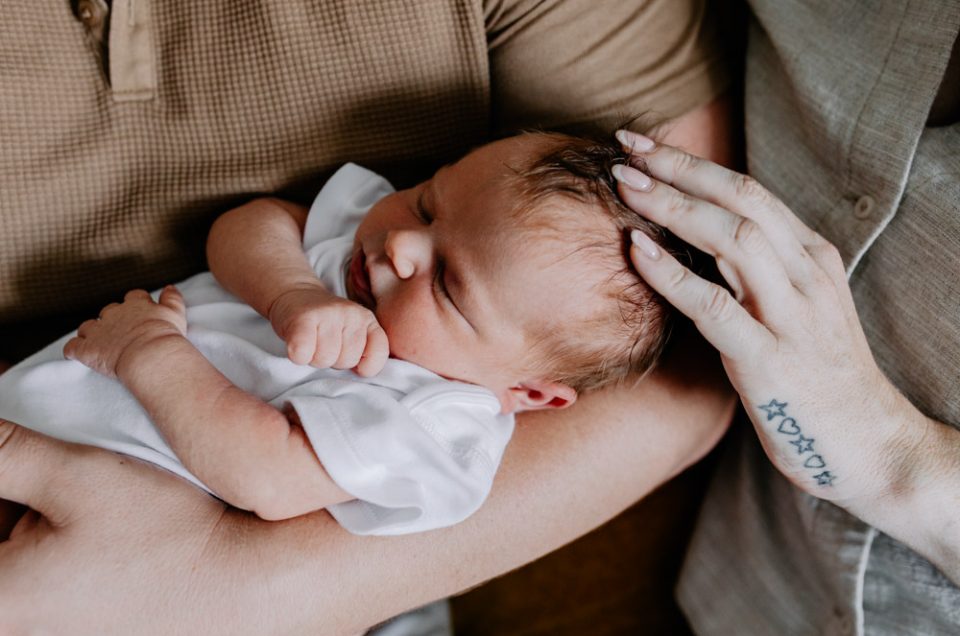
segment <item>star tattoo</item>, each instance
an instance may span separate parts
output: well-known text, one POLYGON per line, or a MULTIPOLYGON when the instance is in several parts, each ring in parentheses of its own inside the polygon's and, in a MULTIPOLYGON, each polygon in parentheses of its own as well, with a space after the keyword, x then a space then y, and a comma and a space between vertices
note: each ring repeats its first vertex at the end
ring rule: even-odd
POLYGON ((798 439, 790 441, 789 443, 796 446, 798 455, 803 453, 813 451, 813 446, 814 438, 806 438, 801 434, 798 439))
POLYGON ((766 405, 759 405, 759 408, 763 410, 767 413, 767 421, 771 420, 777 417, 781 417, 786 415, 784 409, 788 404, 784 402, 779 402, 774 399, 772 399, 770 403, 766 405))
POLYGON ((829 471, 825 471, 813 476, 817 481, 817 485, 828 486, 832 486, 833 481, 835 480, 835 476, 829 471))

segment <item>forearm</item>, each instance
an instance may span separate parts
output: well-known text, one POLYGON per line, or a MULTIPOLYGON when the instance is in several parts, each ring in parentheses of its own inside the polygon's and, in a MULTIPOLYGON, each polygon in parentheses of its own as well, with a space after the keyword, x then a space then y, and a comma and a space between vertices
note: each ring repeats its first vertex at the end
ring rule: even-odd
POLYGON ((295 204, 277 199, 258 199, 222 215, 211 228, 207 243, 207 257, 210 271, 223 287, 249 304, 261 315, 268 317, 271 305, 283 291, 300 285, 321 286, 303 253, 302 239, 307 210, 295 204))
POLYGON ((852 513, 926 557, 956 584, 960 585, 960 431, 946 424, 925 417, 902 398, 904 405, 903 414, 895 424, 901 434, 890 438, 881 448, 874 449, 872 460, 876 463, 876 491, 846 506, 852 513))
POLYGON ((303 431, 278 410, 232 384, 187 340, 180 336, 167 336, 155 340, 125 356, 118 367, 118 377, 142 405, 185 467, 225 501, 270 519, 294 516, 349 498, 329 479, 309 445, 303 431))
POLYGON ((667 370, 647 378, 639 387, 586 395, 573 408, 558 412, 524 414, 509 445, 489 499, 477 513, 459 525, 437 531, 394 538, 354 537, 339 528, 327 515, 312 515, 277 526, 250 525, 243 517, 230 516, 208 544, 214 566, 199 573, 198 587, 204 588, 228 575, 235 581, 238 565, 228 554, 242 536, 246 553, 256 555, 242 566, 257 573, 258 584, 238 592, 242 603, 253 603, 264 586, 276 590, 277 598, 295 598, 302 589, 312 589, 320 605, 299 616, 312 622, 283 623, 296 615, 280 611, 262 616, 262 629, 295 632, 354 633, 401 611, 469 587, 538 558, 608 520, 706 453, 724 431, 735 401, 715 360, 694 358, 699 372, 667 370))

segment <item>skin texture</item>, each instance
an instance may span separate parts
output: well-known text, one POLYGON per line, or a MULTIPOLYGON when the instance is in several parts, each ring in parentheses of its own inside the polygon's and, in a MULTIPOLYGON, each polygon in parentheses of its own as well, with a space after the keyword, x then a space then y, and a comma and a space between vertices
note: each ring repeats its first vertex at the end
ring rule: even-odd
MULTIPOLYGON (((521 165, 543 142, 535 135, 521 135, 483 146, 454 164, 440 169, 431 179, 411 189, 391 194, 375 204, 356 230, 356 258, 364 260, 371 291, 359 298, 348 277, 350 296, 369 305, 387 334, 393 356, 422 365, 441 375, 487 387, 499 397, 504 412, 571 405, 577 394, 570 388, 554 382, 528 353, 537 335, 560 324, 574 324, 593 315, 584 310, 608 301, 598 291, 609 273, 559 239, 532 242, 509 212, 515 204, 510 166, 521 165)), ((598 212, 557 208, 554 214, 585 225, 605 222, 598 212)), ((571 238, 579 229, 570 225, 571 238)))
POLYGON ((960 583, 960 431, 922 415, 884 376, 872 356, 857 314, 840 255, 834 246, 802 223, 784 204, 751 178, 634 134, 624 133, 621 139, 634 153, 634 166, 618 170, 622 197, 632 208, 714 257, 732 292, 698 277, 639 235, 630 251, 633 263, 645 280, 692 320, 703 335, 720 351, 725 369, 771 461, 798 489, 833 502, 932 560, 954 583, 960 583))
MULTIPOLYGON (((523 414, 488 501, 476 515, 451 529, 397 538, 359 538, 342 531, 324 511, 283 522, 267 522, 222 505, 181 480, 158 469, 105 451, 56 442, 10 424, 0 424, 0 497, 27 503, 35 510, 0 547, 0 633, 16 633, 30 630, 72 634, 269 633, 352 634, 403 610, 468 587, 530 561, 601 524, 706 453, 725 430, 734 404, 716 358, 697 339, 681 337, 665 365, 638 385, 586 395, 569 409, 523 414)), ((673 132, 701 131, 694 150, 709 157, 729 157, 728 106, 720 101, 679 119, 673 132)))
MULTIPOLYGON (((530 160, 541 147, 542 137, 528 134, 485 145, 417 187, 388 195, 376 203, 359 225, 346 283, 351 301, 335 297, 315 278, 306 257, 301 254, 294 274, 274 263, 275 252, 259 249, 262 236, 272 236, 292 219, 300 231, 288 233, 285 246, 269 240, 269 247, 287 255, 301 253, 306 211, 296 205, 267 199, 234 211, 222 222, 237 227, 225 243, 219 231, 210 240, 228 255, 214 263, 215 276, 228 283, 269 275, 274 278, 271 297, 249 299, 254 306, 266 306, 294 362, 377 373, 386 360, 387 329, 392 355, 456 380, 485 386, 498 396, 504 412, 570 406, 576 399, 575 391, 542 375, 550 371, 526 355, 536 334, 566 325, 575 338, 585 309, 613 305, 600 291, 608 274, 594 259, 569 246, 578 234, 605 220, 601 213, 576 204, 550 205, 549 212, 568 223, 564 236, 531 244, 512 208, 511 167, 530 160), (262 213, 279 209, 291 216, 262 213)), ((331 481, 299 426, 285 413, 235 386, 187 340, 186 302, 175 286, 167 285, 156 302, 144 289, 128 292, 123 302, 105 306, 97 319, 85 321, 64 348, 63 355, 123 384, 137 399, 187 469, 228 504, 270 520, 287 519, 354 498, 331 481)))
POLYGON ((269 520, 287 519, 354 498, 331 479, 317 457, 297 419, 234 385, 187 339, 186 303, 175 286, 168 285, 155 302, 146 290, 128 291, 123 302, 111 304, 102 310, 98 319, 85 321, 64 348, 64 357, 80 362, 105 376, 119 380, 134 396, 186 468, 225 502, 269 520))

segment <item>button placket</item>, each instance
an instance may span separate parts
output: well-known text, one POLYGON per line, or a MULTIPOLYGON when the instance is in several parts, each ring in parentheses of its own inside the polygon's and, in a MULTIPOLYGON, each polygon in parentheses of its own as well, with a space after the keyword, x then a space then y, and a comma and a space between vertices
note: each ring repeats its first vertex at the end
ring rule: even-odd
POLYGON ((157 84, 156 52, 153 41, 150 0, 113 0, 109 38, 109 75, 113 99, 117 101, 140 101, 152 99, 155 95, 157 84))

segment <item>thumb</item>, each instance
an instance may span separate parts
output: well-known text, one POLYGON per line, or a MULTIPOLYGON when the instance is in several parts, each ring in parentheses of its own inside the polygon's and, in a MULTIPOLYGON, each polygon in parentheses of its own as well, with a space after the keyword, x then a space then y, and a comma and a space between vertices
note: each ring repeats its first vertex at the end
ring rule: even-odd
POLYGON ((45 516, 51 523, 58 524, 67 518, 80 504, 75 496, 67 497, 59 493, 76 492, 78 488, 66 489, 66 482, 71 480, 71 467, 75 462, 75 453, 70 450, 80 448, 35 432, 0 418, 0 498, 26 505, 45 516))

